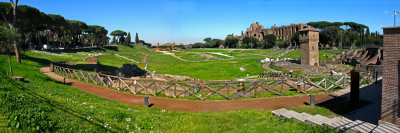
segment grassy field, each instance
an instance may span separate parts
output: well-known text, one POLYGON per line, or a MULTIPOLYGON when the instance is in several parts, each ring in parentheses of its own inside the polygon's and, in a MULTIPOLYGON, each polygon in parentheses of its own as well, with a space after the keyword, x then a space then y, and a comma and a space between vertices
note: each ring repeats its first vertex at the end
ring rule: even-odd
MULTIPOLYGON (((221 49, 197 49, 177 51, 172 51, 175 55, 187 60, 192 61, 201 61, 199 62, 185 62, 177 59, 169 55, 164 54, 160 52, 156 52, 147 50, 139 45, 132 47, 122 46, 118 46, 118 51, 111 51, 127 57, 131 57, 131 52, 120 52, 123 51, 144 51, 148 56, 147 63, 148 61, 148 71, 155 71, 160 74, 166 74, 183 75, 188 76, 202 80, 211 80, 234 79, 249 76, 256 75, 265 71, 267 71, 262 68, 262 64, 258 62, 258 61, 267 57, 273 57, 282 52, 281 50, 243 50, 221 49), (207 54, 218 58, 220 59, 213 59, 216 61, 204 61, 206 58, 194 53, 207 54), (219 53, 224 54, 230 56, 231 54, 234 58, 224 56, 215 54, 215 53, 219 53), (247 71, 240 71, 239 67, 243 66, 247 71)), ((99 63, 106 64, 107 60, 99 60, 99 63)), ((115 64, 121 64, 120 62, 115 64)))
POLYGON ((49 60, 30 57, 24 57, 21 64, 17 64, 13 58, 14 75, 24 76, 27 82, 17 82, 4 77, 3 73, 8 70, 6 56, 0 54, 0 77, 0 103, 2 106, 0 113, 10 120, 10 127, 19 132, 52 132, 56 131, 61 132, 335 132, 325 127, 315 126, 311 126, 291 120, 275 117, 268 111, 262 111, 246 110, 215 113, 206 112, 202 113, 181 112, 142 107, 136 107, 120 103, 89 94, 54 80, 39 72, 39 67, 48 65, 49 60))
POLYGON ((105 56, 101 58, 97 58, 99 59, 97 60, 100 64, 104 65, 111 66, 118 68, 122 67, 124 63, 125 64, 138 64, 136 63, 135 63, 129 60, 122 58, 119 57, 115 55, 111 55, 113 56, 105 56))
MULTIPOLYGON (((334 56, 339 53, 349 51, 347 50, 319 50, 319 59, 322 60, 333 60, 327 56, 334 56)), ((301 52, 300 51, 300 50, 294 50, 282 56, 281 57, 281 58, 285 58, 300 59, 301 52)))
POLYGON ((87 60, 89 58, 93 56, 103 54, 100 52, 102 52, 101 50, 93 49, 93 51, 86 50, 76 51, 61 52, 59 51, 52 51, 48 52, 44 51, 28 51, 24 52, 25 55, 33 57, 40 57, 40 58, 49 60, 53 62, 63 62, 68 63, 79 62, 83 62, 87 60))
MULTIPOLYGON (((234 79, 243 77, 256 75, 265 71, 262 66, 258 61, 267 57, 273 57, 282 52, 281 50, 261 50, 257 49, 253 50, 216 49, 199 49, 176 51, 171 51, 177 56, 190 61, 198 61, 196 62, 185 62, 169 55, 153 51, 141 45, 136 45, 132 46, 126 46, 110 47, 80 50, 71 50, 67 52, 59 51, 51 51, 47 52, 41 51, 29 51, 25 52, 25 55, 32 57, 49 60, 53 62, 66 62, 70 63, 75 62, 83 62, 80 64, 85 64, 86 59, 95 55, 112 53, 121 55, 140 62, 144 56, 147 55, 148 71, 155 71, 160 74, 166 74, 183 75, 188 76, 202 80, 211 80, 234 79), (204 61, 206 58, 198 54, 207 54, 216 57, 216 59, 210 59, 210 61, 204 61), (224 54, 229 56, 231 55, 234 57, 230 57, 219 55, 216 53, 224 54), (239 70, 242 66, 247 70, 244 71, 239 70)), ((103 65, 110 66, 114 68, 118 68, 122 66, 122 64, 134 64, 133 62, 116 56, 106 56, 98 59, 98 62, 103 65)), ((144 64, 138 63, 137 65, 143 68, 144 64)))
MULTIPOLYGON (((145 55, 147 56, 148 71, 155 71, 159 74, 164 74, 183 75, 202 80, 234 80, 234 79, 257 75, 267 70, 262 68, 262 64, 258 62, 266 57, 273 58, 284 50, 245 49, 198 49, 175 51, 170 51, 170 52, 183 59, 196 62, 186 62, 169 55, 151 50, 146 47, 139 45, 135 45, 131 46, 123 46, 88 49, 82 51, 76 50, 69 52, 52 51, 48 52, 36 51, 30 51, 26 52, 26 55, 33 57, 45 59, 55 62, 83 62, 88 58, 96 54, 108 54, 112 53, 121 55, 140 62, 145 55), (204 61, 208 59, 200 54, 217 57, 204 61), (246 71, 241 71, 239 67, 243 67, 246 71)), ((111 66, 111 69, 107 69, 107 71, 111 71, 122 66, 122 64, 134 64, 133 62, 116 56, 106 56, 98 59, 98 62, 103 65, 111 66)), ((320 60, 331 60, 327 55, 331 56, 347 50, 320 50, 320 60)), ((300 50, 294 50, 283 56, 280 58, 289 58, 300 59, 300 50)), ((139 67, 144 68, 145 64, 137 63, 139 67)))

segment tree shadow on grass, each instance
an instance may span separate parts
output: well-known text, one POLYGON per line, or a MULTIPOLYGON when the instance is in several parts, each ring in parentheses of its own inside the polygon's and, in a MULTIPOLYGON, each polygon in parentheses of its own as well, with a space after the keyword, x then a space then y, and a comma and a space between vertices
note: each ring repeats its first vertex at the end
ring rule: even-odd
POLYGON ((113 75, 113 72, 117 69, 119 68, 111 66, 99 64, 78 64, 74 65, 64 64, 59 64, 59 66, 65 67, 77 70, 89 71, 90 72, 95 72, 103 74, 113 75))
MULTIPOLYGON (((66 107, 56 101, 52 100, 35 93, 36 92, 31 91, 28 89, 19 84, 18 82, 6 77, 4 75, 0 75, 13 85, 19 90, 29 96, 30 96, 38 101, 42 103, 47 104, 56 109, 58 109, 68 114, 76 117, 82 120, 90 123, 104 130, 110 132, 114 132, 108 129, 103 126, 104 121, 100 120, 94 118, 90 120, 87 119, 87 116, 90 116, 78 111, 71 108, 66 107)), ((123 129, 119 127, 114 127, 117 129, 121 131, 123 129)))
MULTIPOLYGON (((106 65, 98 64, 77 64, 73 65, 65 64, 65 62, 53 62, 54 65, 56 65, 73 69, 86 71, 102 73, 103 74, 113 74, 114 71, 119 68, 115 67, 106 65)), ((51 62, 51 61, 47 59, 43 59, 29 56, 25 55, 20 56, 25 60, 28 60, 39 63, 41 65, 36 67, 50 66, 51 62)))
POLYGON ((118 51, 118 47, 112 46, 104 46, 106 47, 94 48, 87 48, 75 49, 59 50, 44 50, 51 53, 61 54, 62 53, 71 53, 86 52, 106 52, 106 50, 117 51, 118 51))

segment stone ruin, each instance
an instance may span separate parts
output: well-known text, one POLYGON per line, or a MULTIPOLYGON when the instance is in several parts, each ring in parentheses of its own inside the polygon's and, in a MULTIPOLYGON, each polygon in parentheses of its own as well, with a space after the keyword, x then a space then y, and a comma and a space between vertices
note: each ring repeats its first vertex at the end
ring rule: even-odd
POLYGON ((299 31, 299 39, 301 47, 301 65, 314 66, 319 66, 319 49, 318 45, 319 41, 319 31, 313 28, 306 28, 304 29, 299 31))
POLYGON ((383 56, 383 49, 381 48, 365 48, 367 49, 359 50, 350 50, 346 52, 342 52, 342 53, 337 55, 333 57, 332 58, 337 61, 341 61, 341 62, 355 66, 358 64, 365 65, 378 65, 382 64, 383 56))
POLYGON ((115 71, 114 70, 114 75, 121 77, 128 78, 141 76, 145 76, 147 75, 147 71, 141 69, 136 65, 127 64, 123 64, 123 67, 119 68, 115 71))
POLYGON ((301 23, 295 24, 290 24, 289 26, 285 26, 277 27, 276 24, 270 27, 272 28, 268 29, 265 29, 264 26, 259 24, 259 22, 255 22, 257 23, 252 23, 249 28, 248 27, 245 33, 243 33, 243 31, 241 36, 234 36, 237 37, 241 40, 245 37, 249 37, 254 38, 260 41, 264 39, 264 35, 265 36, 269 34, 272 34, 276 36, 277 40, 290 40, 291 38, 296 32, 305 28, 311 28, 312 26, 305 24, 301 23))
POLYGON ((281 60, 277 59, 276 61, 271 61, 271 65, 272 65, 281 69, 287 70, 300 71, 305 74, 310 75, 321 75, 326 74, 335 73, 339 76, 341 74, 336 72, 346 72, 350 69, 349 67, 344 65, 339 61, 320 61, 319 58, 319 49, 318 45, 319 41, 319 31, 313 28, 306 28, 299 31, 300 33, 299 37, 301 48, 301 61, 295 60, 281 60))
POLYGON ((305 74, 309 75, 313 75, 330 74, 330 73, 332 70, 336 72, 346 72, 351 69, 350 68, 350 67, 344 65, 339 62, 333 61, 322 61, 320 62, 320 66, 315 66, 301 65, 299 60, 291 60, 283 61, 285 60, 281 60, 279 61, 270 62, 272 63, 270 64, 280 69, 298 71, 300 71, 305 74))

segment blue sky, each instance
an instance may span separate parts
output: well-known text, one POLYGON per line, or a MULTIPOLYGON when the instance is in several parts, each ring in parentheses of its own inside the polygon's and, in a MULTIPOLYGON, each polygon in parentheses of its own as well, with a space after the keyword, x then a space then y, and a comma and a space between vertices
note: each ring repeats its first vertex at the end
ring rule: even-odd
MULTIPOLYGON (((268 28, 275 24, 278 26, 294 23, 306 23, 312 21, 351 21, 364 24, 370 27, 370 31, 377 31, 382 33, 381 27, 393 26, 393 10, 400 10, 400 0, 291 0, 289 1, 279 0, 194 0, 19 0, 20 4, 32 6, 48 14, 59 14, 70 20, 80 20, 85 22, 90 25, 100 25, 105 27, 109 32, 119 29, 129 32, 134 35, 138 31, 139 38, 154 44, 159 43, 173 42, 180 43, 192 43, 201 41, 206 37, 224 39, 229 33, 240 34, 242 30, 245 31, 249 27, 251 23, 258 22, 268 28)), ((400 16, 397 22, 400 26, 400 16)), ((10 2, 7 0, 0 0, 6 2, 10 2)))

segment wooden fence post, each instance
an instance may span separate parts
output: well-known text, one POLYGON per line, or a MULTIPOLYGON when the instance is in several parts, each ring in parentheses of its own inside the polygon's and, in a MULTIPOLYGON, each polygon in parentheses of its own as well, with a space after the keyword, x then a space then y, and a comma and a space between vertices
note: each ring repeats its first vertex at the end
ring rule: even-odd
POLYGON ((352 70, 351 73, 351 84, 350 99, 351 102, 358 104, 360 99, 358 98, 360 98, 359 89, 360 73, 354 70, 352 70))

